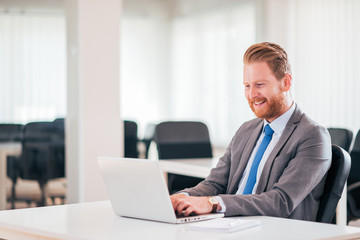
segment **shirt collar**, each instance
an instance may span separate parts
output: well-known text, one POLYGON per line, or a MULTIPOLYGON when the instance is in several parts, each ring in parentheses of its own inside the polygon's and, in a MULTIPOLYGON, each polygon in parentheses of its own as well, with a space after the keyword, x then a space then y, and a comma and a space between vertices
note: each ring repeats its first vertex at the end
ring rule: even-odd
POLYGON ((264 124, 263 131, 266 124, 269 124, 272 129, 274 130, 274 134, 281 134, 289 120, 295 110, 295 103, 293 102, 292 106, 283 114, 270 123, 264 119, 264 124))

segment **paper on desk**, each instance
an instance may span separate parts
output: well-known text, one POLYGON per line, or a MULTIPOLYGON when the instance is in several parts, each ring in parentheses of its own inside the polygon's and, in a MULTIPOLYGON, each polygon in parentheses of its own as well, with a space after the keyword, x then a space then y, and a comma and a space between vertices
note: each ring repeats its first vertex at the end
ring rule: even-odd
POLYGON ((260 225, 260 220, 252 219, 245 219, 223 218, 219 218, 217 219, 209 220, 195 223, 191 223, 187 225, 187 229, 192 230, 214 231, 221 232, 233 232, 242 230, 258 226, 260 225))

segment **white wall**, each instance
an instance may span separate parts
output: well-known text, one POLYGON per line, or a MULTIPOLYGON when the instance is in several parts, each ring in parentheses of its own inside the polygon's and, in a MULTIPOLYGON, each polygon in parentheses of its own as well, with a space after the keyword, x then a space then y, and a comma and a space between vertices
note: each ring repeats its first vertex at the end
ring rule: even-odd
POLYGON ((113 156, 118 157, 123 155, 123 133, 122 122, 120 118, 119 83, 119 48, 120 44, 119 37, 121 9, 121 0, 108 0, 105 5, 101 0, 88 1, 84 0, 66 0, 67 9, 68 43, 68 113, 66 121, 67 160, 66 169, 68 182, 67 197, 69 203, 76 202, 91 201, 107 199, 105 187, 97 163, 97 156, 113 156))

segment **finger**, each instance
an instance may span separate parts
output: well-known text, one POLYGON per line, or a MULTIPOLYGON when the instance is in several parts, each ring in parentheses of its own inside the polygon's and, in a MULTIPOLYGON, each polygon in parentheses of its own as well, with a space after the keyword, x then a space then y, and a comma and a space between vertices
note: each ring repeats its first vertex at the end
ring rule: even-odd
POLYGON ((191 204, 190 202, 185 200, 186 201, 180 201, 176 208, 176 212, 179 214, 183 214, 181 213, 188 208, 191 204))
POLYGON ((172 200, 172 204, 175 211, 177 211, 177 210, 179 207, 179 205, 183 204, 184 201, 188 201, 185 199, 176 198, 176 200, 175 198, 173 202, 172 200))
POLYGON ((183 211, 183 215, 185 216, 189 216, 193 211, 194 213, 194 209, 193 206, 190 205, 190 206, 183 211))
POLYGON ((176 198, 177 197, 171 199, 171 200, 174 210, 176 210, 179 204, 183 201, 184 201, 184 199, 176 198))
POLYGON ((182 214, 183 211, 188 208, 191 204, 189 201, 181 201, 177 206, 176 211, 178 214, 182 214))

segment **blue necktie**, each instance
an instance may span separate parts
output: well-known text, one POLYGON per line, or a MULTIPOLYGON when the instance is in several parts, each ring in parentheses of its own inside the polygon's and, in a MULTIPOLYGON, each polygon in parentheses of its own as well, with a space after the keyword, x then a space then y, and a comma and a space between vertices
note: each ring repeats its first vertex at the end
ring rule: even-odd
POLYGON ((272 138, 272 136, 274 132, 271 127, 267 124, 264 129, 265 135, 262 141, 256 154, 252 165, 250 171, 246 185, 243 194, 251 194, 253 190, 254 186, 256 182, 256 177, 259 164, 268 145, 272 138))

